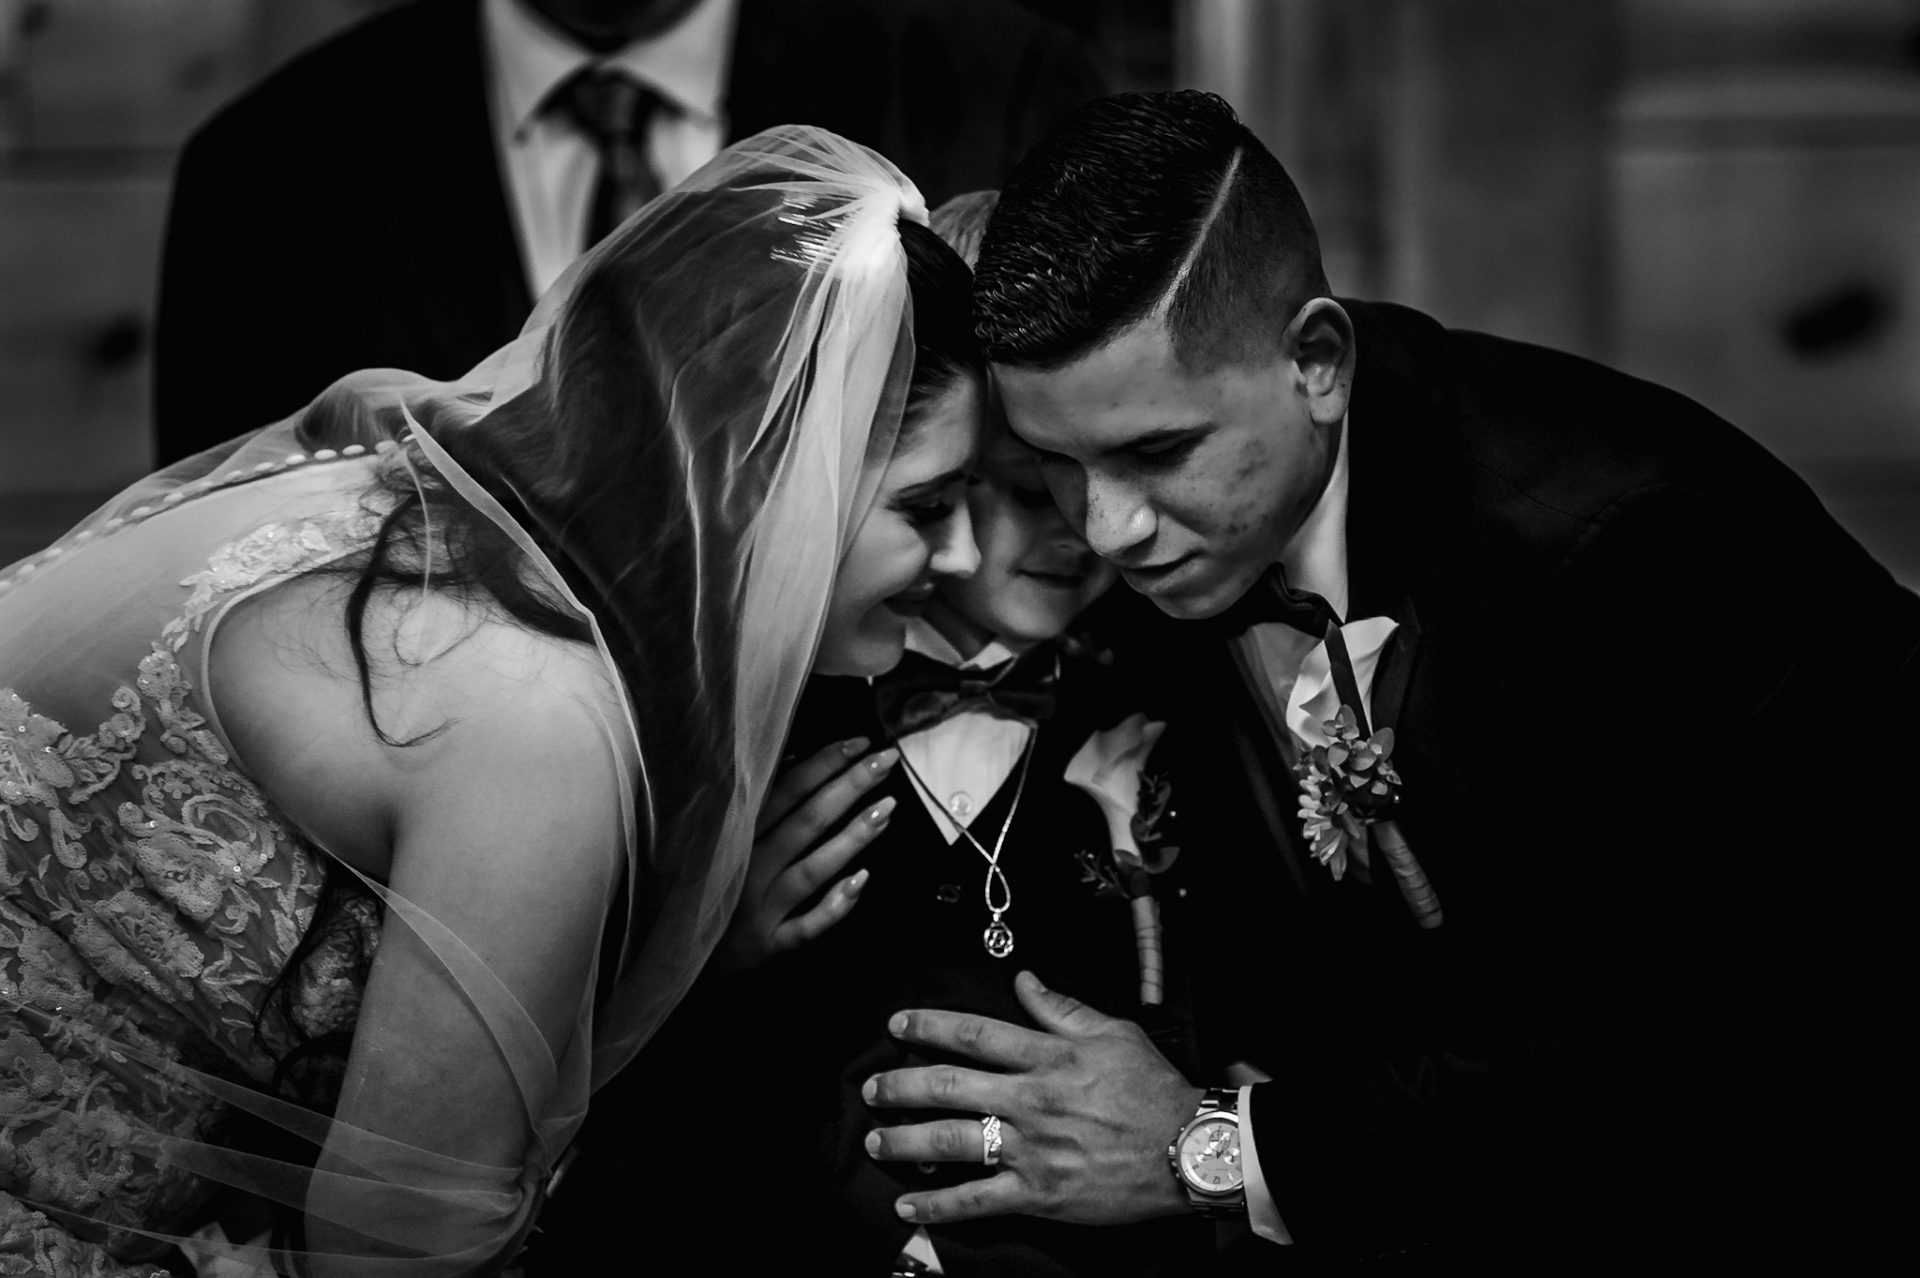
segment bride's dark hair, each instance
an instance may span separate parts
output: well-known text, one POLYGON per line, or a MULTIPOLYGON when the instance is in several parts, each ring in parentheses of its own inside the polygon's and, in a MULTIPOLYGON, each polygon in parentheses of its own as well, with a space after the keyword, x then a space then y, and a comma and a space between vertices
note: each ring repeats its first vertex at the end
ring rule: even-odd
MULTIPOLYGON (((435 419, 432 399, 410 406, 416 419, 529 535, 578 599, 601 620, 601 633, 627 685, 650 689, 633 707, 642 736, 676 743, 650 778, 664 809, 699 786, 730 786, 735 761, 711 727, 729 716, 711 701, 727 682, 673 678, 732 650, 734 617, 718 609, 689 634, 640 634, 616 622, 626 611, 607 604, 688 588, 671 575, 701 528, 674 471, 697 461, 671 454, 663 431, 648 431, 677 389, 607 372, 649 363, 621 353, 644 349, 655 335, 638 321, 637 301, 646 282, 614 255, 582 280, 549 344, 550 370, 540 386, 493 410, 477 431, 435 419), (565 438, 550 427, 556 414, 569 414, 565 438)), ((588 624, 556 588, 531 569, 524 552, 500 526, 465 499, 406 442, 408 416, 397 401, 373 403, 348 380, 323 393, 303 419, 300 442, 310 449, 397 443, 368 505, 385 512, 368 551, 327 570, 348 581, 345 620, 368 720, 383 741, 398 746, 375 715, 366 613, 377 594, 431 587, 469 602, 478 620, 492 616, 569 642, 592 643, 588 624)), ((329 865, 312 921, 254 1014, 256 1037, 277 1062, 272 1088, 330 1112, 352 1039, 352 1023, 318 1024, 305 1011, 307 989, 354 971, 363 979, 377 934, 377 908, 354 877, 329 865)), ((985 364, 970 318, 970 272, 955 252, 924 226, 900 221, 913 330, 912 369, 896 448, 908 442, 929 402, 966 377, 984 376, 985 364)), ((623 911, 616 908, 602 948, 602 989, 621 954, 623 911)), ((740 422, 715 421, 694 447, 717 446, 745 428, 740 422)), ((728 500, 758 502, 766 479, 747 475, 728 500)))

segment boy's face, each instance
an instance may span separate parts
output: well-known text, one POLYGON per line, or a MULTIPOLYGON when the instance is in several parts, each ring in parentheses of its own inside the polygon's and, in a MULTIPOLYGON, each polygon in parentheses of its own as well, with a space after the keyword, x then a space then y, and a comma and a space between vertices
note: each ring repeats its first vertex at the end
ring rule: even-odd
POLYGON ((1084 539, 1071 527, 1054 502, 1033 452, 1002 427, 994 432, 977 464, 966 494, 981 562, 971 578, 943 580, 938 591, 946 603, 972 624, 1004 640, 1026 645, 1058 636, 1078 614, 1113 585, 1118 571, 1094 554, 1084 539))

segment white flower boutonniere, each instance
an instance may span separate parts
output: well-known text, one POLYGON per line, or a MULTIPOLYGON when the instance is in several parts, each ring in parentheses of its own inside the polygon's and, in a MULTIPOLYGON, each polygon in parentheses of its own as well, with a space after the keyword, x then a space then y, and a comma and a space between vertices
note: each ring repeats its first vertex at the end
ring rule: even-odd
POLYGON ((1116 863, 1123 869, 1158 873, 1170 866, 1179 849, 1162 847, 1159 824, 1166 814, 1172 786, 1163 777, 1146 771, 1147 760, 1166 729, 1166 722, 1149 720, 1144 713, 1135 713, 1109 730, 1092 734, 1068 764, 1063 778, 1092 797, 1105 817, 1116 863))
POLYGON ((1164 973, 1159 912, 1148 877, 1171 866, 1180 849, 1165 843, 1162 822, 1170 813, 1171 783, 1163 776, 1147 772, 1147 760, 1168 725, 1137 712, 1107 731, 1094 733, 1068 763, 1063 779, 1090 795, 1106 819, 1117 883, 1131 899, 1140 969, 1140 997, 1143 1004, 1158 1004, 1163 1001, 1164 973))

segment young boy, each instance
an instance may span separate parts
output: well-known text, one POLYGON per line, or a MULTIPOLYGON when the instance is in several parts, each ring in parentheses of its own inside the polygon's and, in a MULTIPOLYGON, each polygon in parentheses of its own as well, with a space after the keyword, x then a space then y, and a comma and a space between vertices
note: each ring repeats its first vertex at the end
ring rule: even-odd
MULTIPOLYGON (((878 1163, 863 1142, 880 1122, 916 1121, 916 1115, 869 1111, 859 1089, 875 1072, 929 1062, 888 1037, 886 1019, 902 1007, 948 1008, 1031 1025, 1012 992, 1015 973, 1030 968, 1052 988, 1146 1026, 1177 1065, 1192 1060, 1178 933, 1179 870, 1167 839, 1169 796, 1161 789, 1130 828, 1156 875, 1116 861, 1103 807, 1067 777, 1076 756, 1091 757, 1143 703, 1118 681, 1084 612, 1115 583, 1115 570, 1097 558, 1056 508, 1031 452, 1001 427, 979 458, 967 497, 981 564, 970 578, 943 582, 924 616, 909 626, 908 655, 892 674, 871 680, 815 679, 789 743, 801 759, 828 742, 855 737, 897 746, 901 761, 867 796, 863 812, 893 799, 888 822, 842 873, 866 872, 856 908, 824 935, 734 981, 730 1016, 753 1024, 756 1042, 779 1045, 753 1080, 754 1191, 739 1199, 768 1230, 758 1255, 842 1274, 1143 1274, 1192 1272, 1207 1260, 1212 1234, 1202 1221, 1172 1220, 1101 1230, 1014 1216, 922 1231, 898 1220, 893 1203, 901 1193, 993 1174, 987 1165, 878 1163), (1146 884, 1158 902, 1165 969, 1144 982, 1134 901, 1146 884)), ((935 214, 934 226, 969 259, 991 199, 961 197, 935 214)), ((1153 754, 1144 765, 1111 787, 1124 805, 1153 790, 1153 754)))
MULTIPOLYGON (((1014 1216, 918 1231, 893 1210, 900 1194, 994 1173, 983 1163, 908 1164, 871 1159, 864 1140, 880 1124, 919 1120, 912 1112, 868 1110, 859 1089, 874 1072, 929 1062, 886 1034, 888 1017, 905 1007, 954 1009, 1031 1025, 1012 990, 1016 972, 1031 969, 1052 988, 1145 1026, 1176 1066, 1195 1070, 1180 934, 1181 882, 1164 761, 1156 727, 1143 730, 1145 701, 1115 675, 1088 610, 1116 580, 1056 509, 1033 456, 1003 428, 990 433, 967 496, 980 565, 970 579, 946 581, 911 631, 901 667, 880 679, 812 679, 787 745, 803 773, 830 759, 839 779, 814 774, 815 799, 871 767, 856 807, 834 800, 849 819, 793 862, 831 860, 821 892, 772 918, 742 928, 751 942, 743 959, 729 944, 639 1060, 595 1099, 593 1131, 544 1218, 529 1277, 677 1256, 680 1272, 1007 1275, 1190 1275, 1210 1260, 1214 1233, 1198 1218, 1098 1229, 1014 1216), (1105 807, 1122 809, 1113 828, 1101 803, 1066 777, 1104 763, 1105 807), (1159 952, 1144 964, 1136 923, 1158 912, 1159 952), (1114 827, 1138 858, 1114 857, 1114 827)), ((960 197, 934 214, 934 227, 971 262, 993 202, 989 192, 960 197)))

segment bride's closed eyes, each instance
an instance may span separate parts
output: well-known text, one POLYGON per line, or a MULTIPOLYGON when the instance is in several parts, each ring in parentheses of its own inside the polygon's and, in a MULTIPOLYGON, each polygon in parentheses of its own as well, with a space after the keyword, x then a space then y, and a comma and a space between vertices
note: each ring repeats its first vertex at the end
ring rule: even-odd
POLYGON ((982 390, 976 379, 968 377, 918 408, 901 433, 902 442, 882 472, 874 503, 842 557, 816 668, 820 673, 873 674, 892 668, 904 644, 906 619, 926 604, 934 578, 970 574, 979 561, 965 502, 965 484, 979 444, 982 390))
POLYGON ((906 516, 916 527, 929 528, 950 518, 963 500, 967 476, 964 469, 917 485, 897 495, 893 500, 894 508, 906 516))

